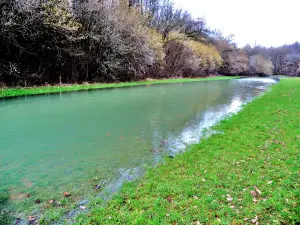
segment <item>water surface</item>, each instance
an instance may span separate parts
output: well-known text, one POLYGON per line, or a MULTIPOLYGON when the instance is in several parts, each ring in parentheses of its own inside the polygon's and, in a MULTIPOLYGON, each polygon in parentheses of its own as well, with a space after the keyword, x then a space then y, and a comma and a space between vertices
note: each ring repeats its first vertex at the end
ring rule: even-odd
POLYGON ((187 145, 198 142, 203 135, 203 131, 215 124, 226 116, 239 110, 241 105, 264 92, 275 80, 251 78, 247 79, 166 84, 77 92, 64 93, 51 95, 22 97, 15 99, 0 100, 0 190, 9 190, 12 202, 20 211, 31 210, 46 205, 49 199, 60 199, 65 191, 72 193, 72 201, 78 201, 90 195, 99 194, 92 188, 98 184, 103 184, 103 187, 115 191, 120 187, 124 180, 135 178, 142 170, 145 165, 152 165, 161 161, 165 154, 175 155, 179 152, 184 151, 187 145), (38 206, 34 203, 34 199, 40 199, 42 203, 38 206))

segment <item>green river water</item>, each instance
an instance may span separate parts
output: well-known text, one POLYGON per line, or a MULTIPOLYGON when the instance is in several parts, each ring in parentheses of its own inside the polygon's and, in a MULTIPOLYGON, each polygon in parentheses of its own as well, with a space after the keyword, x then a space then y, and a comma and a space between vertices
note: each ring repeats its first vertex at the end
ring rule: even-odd
POLYGON ((39 96, 32 96, 0 100, 0 191, 8 191, 14 212, 16 216, 38 212, 45 209, 50 199, 61 200, 65 191, 72 193, 71 197, 68 201, 76 202, 100 194, 104 191, 111 192, 117 191, 124 181, 133 179, 141 175, 145 166, 161 162, 166 155, 175 155, 179 152, 184 151, 187 145, 198 142, 203 135, 203 131, 230 114, 238 111, 241 105, 264 92, 274 81, 270 79, 245 79, 166 84, 65 93, 39 96), (101 185, 101 189, 94 190, 97 184, 101 185), (34 203, 38 199, 40 204, 34 203))

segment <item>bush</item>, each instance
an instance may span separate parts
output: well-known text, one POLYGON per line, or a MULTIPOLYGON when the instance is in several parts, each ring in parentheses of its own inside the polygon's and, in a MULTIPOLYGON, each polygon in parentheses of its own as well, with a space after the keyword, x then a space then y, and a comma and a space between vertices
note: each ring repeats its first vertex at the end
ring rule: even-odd
POLYGON ((126 81, 142 78, 147 68, 163 58, 160 42, 155 44, 155 34, 151 35, 148 29, 144 25, 144 19, 135 8, 130 8, 124 3, 118 3, 89 2, 81 5, 73 13, 66 0, 54 0, 33 4, 28 0, 22 3, 5 0, 0 5, 1 12, 0 29, 0 47, 2 51, 0 58, 0 82, 10 86, 38 85, 48 83, 68 83, 90 81, 94 82, 103 81, 126 81))
POLYGON ((70 73, 70 65, 76 48, 75 47, 77 31, 74 27, 68 26, 76 24, 68 19, 68 23, 63 18, 61 22, 57 20, 50 21, 51 14, 56 15, 49 7, 39 2, 27 0, 28 1, 16 1, 4 0, 1 5, 0 24, 1 33, 0 34, 0 47, 2 51, 0 58, 1 65, 0 70, 0 83, 14 86, 18 85, 22 86, 48 83, 59 83, 59 77, 63 74, 70 73))
POLYGON ((84 40, 85 52, 87 52, 85 61, 88 65, 86 80, 99 81, 127 81, 142 78, 145 72, 147 67, 153 65, 155 60, 155 52, 150 47, 148 40, 147 30, 143 26, 143 19, 139 13, 133 8, 129 8, 125 5, 120 5, 112 3, 109 5, 98 3, 93 8, 89 5, 85 5, 81 12, 81 23, 83 24, 84 32, 86 39, 84 40))
POLYGON ((300 74, 299 66, 300 64, 300 53, 290 53, 292 54, 287 54, 284 58, 282 63, 281 66, 282 73, 288 75, 292 76, 296 76, 300 74))
POLYGON ((300 64, 299 62, 297 71, 296 73, 296 76, 300 76, 300 64))
POLYGON ((184 34, 176 32, 171 32, 168 37, 166 44, 166 67, 169 74, 175 74, 178 76, 190 77, 195 76, 202 76, 217 72, 222 63, 222 59, 220 54, 214 46, 209 44, 205 44, 191 39, 185 36, 184 34))
POLYGON ((225 51, 222 54, 223 63, 221 68, 220 71, 222 74, 227 75, 246 75, 248 72, 248 67, 249 59, 247 55, 242 51, 238 49, 233 48, 225 51))
POLYGON ((200 42, 192 41, 188 41, 187 43, 194 52, 198 58, 199 63, 198 68, 198 73, 208 75, 217 71, 222 64, 222 58, 220 54, 217 50, 215 46, 201 43, 200 42))
POLYGON ((165 60, 166 57, 165 52, 164 45, 163 36, 154 29, 148 27, 147 32, 147 38, 149 45, 150 49, 152 50, 154 55, 153 56, 154 61, 152 65, 147 68, 146 75, 147 77, 162 78, 166 76, 166 75, 164 71, 166 63, 165 60))
POLYGON ((272 61, 268 59, 266 59, 260 55, 258 54, 259 55, 254 55, 249 58, 249 70, 251 74, 258 75, 272 75, 274 67, 272 61))
POLYGON ((177 77, 186 76, 191 76, 198 68, 198 66, 200 62, 196 56, 191 48, 182 41, 173 39, 175 40, 170 40, 167 42, 165 52, 166 50, 166 71, 170 76, 172 75, 177 77))

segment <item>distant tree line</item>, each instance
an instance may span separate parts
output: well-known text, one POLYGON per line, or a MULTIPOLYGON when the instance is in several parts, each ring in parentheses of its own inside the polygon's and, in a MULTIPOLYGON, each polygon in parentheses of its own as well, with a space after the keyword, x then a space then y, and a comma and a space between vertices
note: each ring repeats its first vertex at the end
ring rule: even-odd
POLYGON ((238 75, 255 75, 276 74, 299 75, 299 65, 300 61, 299 44, 268 49, 261 47, 252 48, 247 46, 243 49, 238 49, 229 36, 225 37, 219 32, 209 29, 204 18, 195 19, 186 11, 176 8, 171 0, 0 0, 0 86, 25 86, 66 83, 99 82, 111 82, 128 81, 149 78, 187 77, 206 76, 211 74, 238 75))
POLYGON ((260 55, 262 57, 271 61, 273 65, 273 73, 277 75, 300 76, 300 43, 296 42, 296 43, 289 45, 285 45, 280 47, 274 48, 275 47, 268 48, 260 46, 258 46, 252 47, 248 45, 244 47, 244 51, 250 56, 256 55, 260 55))

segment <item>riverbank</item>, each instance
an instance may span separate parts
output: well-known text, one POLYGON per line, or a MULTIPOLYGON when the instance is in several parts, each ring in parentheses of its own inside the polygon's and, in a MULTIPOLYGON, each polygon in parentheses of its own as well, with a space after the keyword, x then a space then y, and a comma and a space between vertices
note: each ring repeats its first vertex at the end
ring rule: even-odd
POLYGON ((77 219, 78 224, 218 224, 295 224, 300 221, 299 202, 299 159, 300 137, 300 79, 284 79, 278 84, 272 87, 271 91, 249 104, 239 113, 215 126, 214 130, 223 132, 207 139, 196 145, 190 147, 189 151, 172 159, 168 159, 165 164, 149 171, 140 182, 127 184, 119 194, 103 208, 99 202, 94 203, 98 207, 87 215, 83 215, 77 219))
POLYGON ((83 84, 79 85, 75 84, 76 85, 68 85, 46 86, 42 86, 26 88, 6 88, 0 89, 0 98, 16 97, 20 96, 33 95, 39 95, 44 94, 64 92, 77 91, 85 90, 100 89, 108 88, 125 87, 129 87, 143 85, 145 85, 171 83, 187 82, 202 81, 224 80, 233 79, 239 78, 240 77, 217 76, 216 77, 200 78, 189 78, 169 79, 155 80, 151 80, 132 82, 110 83, 83 84))

